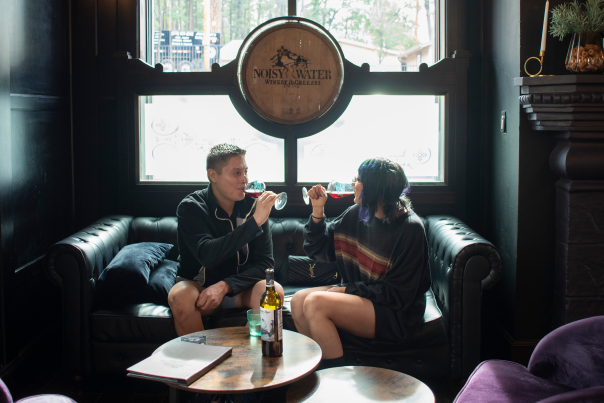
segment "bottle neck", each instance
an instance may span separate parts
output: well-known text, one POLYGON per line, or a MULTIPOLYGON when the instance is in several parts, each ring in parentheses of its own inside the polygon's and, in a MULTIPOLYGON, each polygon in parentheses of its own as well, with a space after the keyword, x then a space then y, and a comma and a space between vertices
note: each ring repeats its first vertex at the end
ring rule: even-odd
POLYGON ((273 291, 275 290, 274 283, 274 270, 270 269, 267 269, 266 274, 266 287, 267 291, 273 291))

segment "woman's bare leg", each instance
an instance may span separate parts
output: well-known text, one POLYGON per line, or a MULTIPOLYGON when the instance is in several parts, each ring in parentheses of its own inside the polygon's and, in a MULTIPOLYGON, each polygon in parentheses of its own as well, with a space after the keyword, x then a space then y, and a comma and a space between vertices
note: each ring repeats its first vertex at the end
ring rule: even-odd
POLYGON ((364 298, 343 293, 329 292, 313 292, 306 296, 303 306, 304 315, 310 330, 310 337, 318 343, 322 350, 322 358, 327 359, 332 359, 344 356, 342 346, 336 327, 354 335, 365 338, 375 338, 375 313, 372 301, 364 298))
POLYGON ((320 287, 310 288, 298 291, 294 295, 291 301, 291 312, 296 328, 298 332, 307 336, 310 337, 310 331, 308 323, 305 317, 303 308, 304 302, 307 296, 311 293, 318 291, 325 291, 333 286, 322 286, 320 287))

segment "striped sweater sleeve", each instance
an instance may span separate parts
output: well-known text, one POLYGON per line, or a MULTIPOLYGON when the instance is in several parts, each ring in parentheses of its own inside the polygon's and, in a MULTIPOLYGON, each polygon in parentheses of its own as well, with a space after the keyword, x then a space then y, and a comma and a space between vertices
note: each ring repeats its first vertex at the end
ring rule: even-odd
POLYGON ((420 223, 409 222, 399 238, 390 260, 390 267, 384 276, 373 283, 358 281, 349 283, 346 288, 346 293, 360 296, 395 309, 405 309, 412 305, 418 296, 425 293, 430 286, 427 244, 423 227, 420 223))

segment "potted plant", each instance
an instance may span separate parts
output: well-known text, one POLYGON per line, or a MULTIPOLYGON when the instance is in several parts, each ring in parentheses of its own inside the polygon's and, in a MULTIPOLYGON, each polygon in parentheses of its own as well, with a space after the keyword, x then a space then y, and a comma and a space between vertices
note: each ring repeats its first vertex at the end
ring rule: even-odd
POLYGON ((571 3, 565 3, 560 5, 552 10, 550 33, 561 40, 568 34, 573 34, 565 62, 567 70, 577 73, 595 73, 604 71, 604 54, 602 48, 602 34, 604 30, 604 0, 588 0, 582 4, 575 0, 571 3))

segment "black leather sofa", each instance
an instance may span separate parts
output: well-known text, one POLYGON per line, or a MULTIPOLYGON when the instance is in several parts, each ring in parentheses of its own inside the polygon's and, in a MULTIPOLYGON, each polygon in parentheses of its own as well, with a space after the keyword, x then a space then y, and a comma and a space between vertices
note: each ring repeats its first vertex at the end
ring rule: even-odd
MULTIPOLYGON (((122 215, 111 215, 103 218, 51 247, 46 257, 46 269, 49 276, 62 290, 63 338, 64 366, 74 374, 107 373, 123 373, 126 368, 151 354, 158 346, 176 336, 170 308, 149 303, 135 304, 112 309, 97 309, 92 305, 96 281, 101 272, 124 245, 139 242, 164 242, 176 245, 176 217, 134 217, 122 215)), ((341 332, 347 364, 376 366, 398 370, 423 380, 446 377, 455 380, 466 378, 479 362, 481 320, 480 316, 482 291, 492 286, 501 274, 501 257, 492 244, 474 232, 458 219, 450 216, 427 216, 425 220, 429 249, 432 290, 427 293, 428 303, 423 324, 415 336, 399 345, 366 340, 341 332)), ((306 219, 290 218, 271 219, 270 226, 273 238, 276 278, 288 290, 288 255, 304 256, 302 232, 306 219)), ((206 328, 245 325, 245 316, 243 310, 232 310, 205 319, 206 328)), ((293 327, 293 321, 285 319, 285 327, 293 327)))

